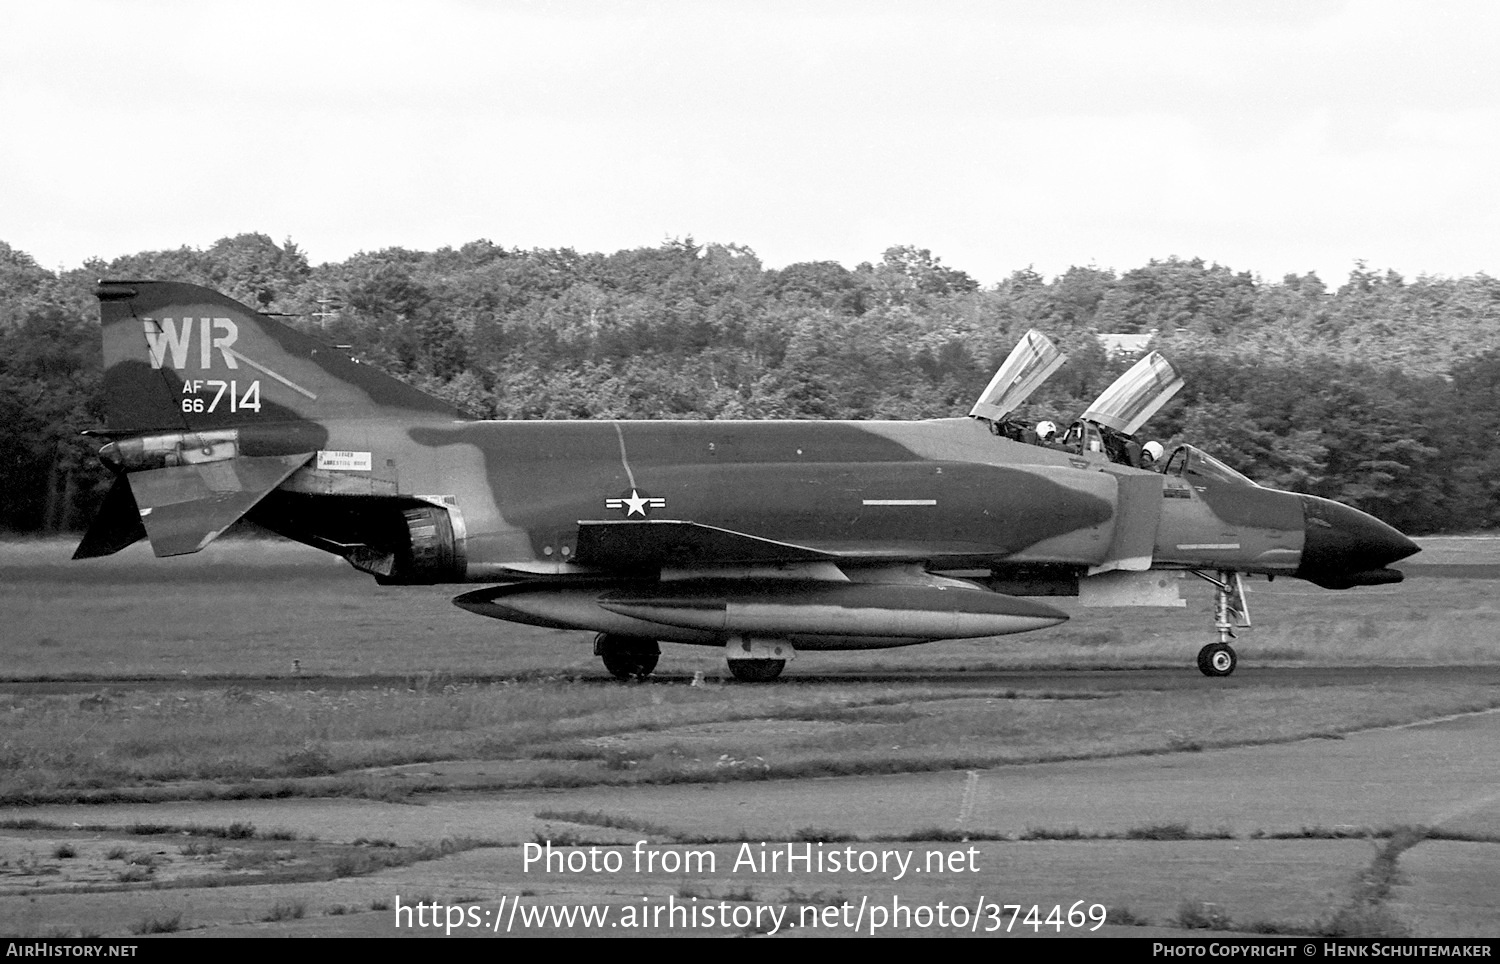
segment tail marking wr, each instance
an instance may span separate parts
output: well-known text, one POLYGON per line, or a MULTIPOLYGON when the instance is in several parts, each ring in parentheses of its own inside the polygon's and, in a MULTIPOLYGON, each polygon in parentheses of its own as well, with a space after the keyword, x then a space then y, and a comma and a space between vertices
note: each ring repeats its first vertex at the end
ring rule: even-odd
MULTIPOLYGON (((241 362, 311 400, 316 400, 316 394, 232 348, 239 336, 238 326, 232 318, 182 318, 179 325, 175 318, 142 318, 152 366, 157 370, 169 362, 172 369, 183 371, 195 356, 191 349, 195 329, 197 333, 198 348, 196 359, 199 368, 205 371, 213 370, 215 349, 226 369, 239 370, 241 362)), ((260 412, 260 380, 252 380, 241 390, 239 381, 193 379, 184 381, 181 407, 184 412, 203 413, 217 411, 223 401, 230 412, 245 410, 260 412), (203 397, 200 393, 212 393, 212 398, 203 397)))
POLYGON ((226 368, 238 369, 235 354, 228 349, 238 339, 238 327, 230 318, 181 318, 181 328, 170 318, 143 318, 143 326, 151 356, 152 368, 160 369, 170 351, 172 368, 182 370, 186 368, 196 319, 199 336, 199 367, 205 371, 212 367, 212 350, 218 348, 226 368), (224 334, 215 335, 216 331, 224 334))

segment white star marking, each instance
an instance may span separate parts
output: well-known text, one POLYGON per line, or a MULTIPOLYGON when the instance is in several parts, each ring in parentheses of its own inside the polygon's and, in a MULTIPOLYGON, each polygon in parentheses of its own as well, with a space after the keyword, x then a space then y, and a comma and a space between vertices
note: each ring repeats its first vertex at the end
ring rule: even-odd
POLYGON ((666 504, 665 498, 642 497, 634 487, 629 498, 614 498, 606 499, 606 507, 612 509, 625 509, 627 518, 636 515, 647 518, 647 508, 664 508, 666 504))

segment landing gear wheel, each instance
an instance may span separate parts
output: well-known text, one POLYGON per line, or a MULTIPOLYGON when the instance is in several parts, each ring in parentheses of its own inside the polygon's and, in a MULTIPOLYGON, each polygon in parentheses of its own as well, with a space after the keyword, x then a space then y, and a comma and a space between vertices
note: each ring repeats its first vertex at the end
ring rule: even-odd
POLYGON ((650 676, 658 663, 660 652, 658 644, 653 640, 599 633, 595 640, 595 653, 600 656, 607 671, 619 680, 643 680, 650 676))
POLYGON ((749 683, 774 681, 785 668, 786 661, 777 659, 738 659, 728 661, 730 671, 736 680, 749 683))
POLYGON ((1199 652, 1197 659, 1199 669, 1206 677, 1226 677, 1232 674, 1237 664, 1237 654, 1231 646, 1225 643, 1215 643, 1204 646, 1199 652))
POLYGON ((601 655, 602 661, 606 669, 618 680, 644 680, 652 674, 659 658, 658 654, 617 653, 601 655))

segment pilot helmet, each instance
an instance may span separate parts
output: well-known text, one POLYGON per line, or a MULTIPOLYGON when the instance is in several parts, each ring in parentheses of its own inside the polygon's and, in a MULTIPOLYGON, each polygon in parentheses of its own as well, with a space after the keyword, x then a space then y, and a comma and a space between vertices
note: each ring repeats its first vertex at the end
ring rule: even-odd
POLYGON ((1050 440, 1057 435, 1057 426, 1052 421, 1044 420, 1038 422, 1035 427, 1035 431, 1041 440, 1046 441, 1050 440))
POLYGON ((1160 442, 1154 440, 1146 442, 1142 448, 1143 453, 1150 456, 1153 462, 1159 462, 1163 456, 1164 452, 1164 448, 1160 442))

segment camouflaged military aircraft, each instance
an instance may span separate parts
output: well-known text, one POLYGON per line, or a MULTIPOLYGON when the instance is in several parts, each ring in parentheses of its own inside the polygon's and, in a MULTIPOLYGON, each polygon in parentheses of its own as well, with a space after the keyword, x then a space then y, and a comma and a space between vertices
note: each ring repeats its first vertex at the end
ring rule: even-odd
POLYGON ((1218 640, 1201 648, 1197 665, 1206 676, 1227 676, 1235 669, 1234 630, 1248 625, 1243 575, 1292 576, 1334 590, 1401 580, 1391 564, 1418 549, 1403 534, 1363 512, 1329 500, 1263 488, 1192 446, 1179 446, 1158 470, 1140 469, 1132 435, 1182 384, 1168 363, 1154 352, 1109 388, 1056 444, 1045 444, 1011 415, 1064 359, 1043 335, 1028 333, 966 417, 918 421, 474 421, 441 402, 214 291, 180 282, 100 282, 107 429, 100 457, 118 476, 74 558, 102 557, 147 537, 157 557, 194 553, 240 519, 342 557, 383 584, 482 583, 453 601, 466 610, 503 620, 596 633, 595 652, 617 678, 642 678, 655 670, 661 641, 720 647, 738 680, 773 680, 798 650, 860 650, 1030 631, 1062 623, 1068 615, 1037 597, 1075 597, 1081 605, 1181 605, 1180 576, 1189 571, 1214 584, 1218 640))

